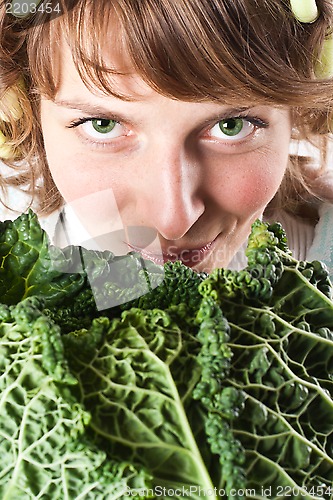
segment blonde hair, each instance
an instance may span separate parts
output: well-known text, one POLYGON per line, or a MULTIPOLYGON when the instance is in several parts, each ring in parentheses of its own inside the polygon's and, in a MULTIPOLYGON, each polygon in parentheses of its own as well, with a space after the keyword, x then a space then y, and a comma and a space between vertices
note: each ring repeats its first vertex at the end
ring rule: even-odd
MULTIPOLYGON (((40 95, 54 98, 60 83, 60 55, 61 40, 65 39, 70 47, 77 70, 88 87, 93 85, 105 92, 123 98, 112 85, 112 75, 135 71, 155 90, 168 97, 189 101, 219 101, 229 103, 261 104, 291 107, 298 139, 314 141, 323 151, 321 164, 324 165, 327 142, 333 123, 333 79, 317 79, 315 69, 325 38, 330 34, 333 23, 333 7, 330 0, 318 0, 319 18, 311 24, 301 24, 293 14, 288 0, 97 0, 51 0, 52 5, 60 5, 61 15, 55 16, 41 12, 28 19, 16 19, 6 13, 4 3, 0 8, 0 96, 12 87, 16 88, 23 113, 19 120, 11 120, 9 110, 4 109, 0 98, 0 109, 10 117, 0 124, 0 129, 9 139, 15 153, 5 162, 14 169, 15 175, 9 180, 0 179, 3 187, 6 183, 26 184, 40 201, 41 212, 50 213, 61 205, 62 200, 48 169, 39 118, 40 95), (117 49, 124 62, 123 68, 117 70, 109 66, 104 56, 111 46, 117 49), (23 77, 26 90, 16 84, 23 77)), ((295 209, 295 200, 311 189, 304 173, 304 159, 295 156, 290 158, 290 164, 276 200, 291 210, 295 209)))

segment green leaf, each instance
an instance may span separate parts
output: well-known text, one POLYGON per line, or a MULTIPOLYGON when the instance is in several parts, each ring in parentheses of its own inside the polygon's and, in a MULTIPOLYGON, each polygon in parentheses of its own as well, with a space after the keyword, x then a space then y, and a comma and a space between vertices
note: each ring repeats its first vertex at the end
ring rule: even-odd
POLYGON ((27 299, 14 308, 1 313, 7 320, 0 325, 0 450, 1 460, 0 483, 0 497, 4 500, 47 498, 72 499, 76 498, 121 499, 127 491, 133 487, 148 488, 147 476, 143 471, 139 472, 129 463, 109 460, 104 451, 95 447, 89 440, 85 432, 91 417, 78 401, 75 395, 75 386, 77 382, 69 371, 61 346, 60 334, 57 327, 37 309, 37 301, 27 299), (25 316, 21 311, 26 307, 28 312, 25 316), (46 363, 47 359, 53 359, 57 362, 46 363), (59 366, 62 372, 60 378, 59 366), (50 356, 50 344, 52 352, 50 356))
POLYGON ((195 360, 195 353, 201 347, 194 338, 185 334, 180 330, 166 311, 157 310, 141 312, 138 308, 123 312, 122 318, 109 322, 105 319, 97 320, 93 323, 92 329, 86 333, 87 340, 92 334, 95 328, 100 328, 102 322, 105 329, 105 339, 96 349, 82 352, 76 349, 75 334, 69 334, 66 340, 66 351, 69 357, 71 369, 79 379, 83 405, 91 412, 92 418, 90 426, 98 442, 103 443, 109 454, 141 464, 153 475, 155 486, 174 488, 179 488, 197 485, 205 489, 214 487, 195 437, 195 428, 202 428, 203 422, 194 422, 194 431, 191 427, 187 413, 194 403, 190 395, 200 377, 200 369, 195 360))
POLYGON ((28 214, 23 214, 14 221, 0 222, 0 294, 2 303, 9 304, 15 304, 27 297, 35 295, 41 295, 49 303, 59 302, 66 297, 67 299, 78 292, 85 284, 85 276, 81 274, 65 274, 55 269, 53 260, 49 250, 49 240, 46 233, 40 228, 37 216, 30 210, 28 214))
MULTIPOLYGON (((129 268, 121 261, 112 277, 109 271, 115 257, 107 252, 90 252, 74 246, 63 250, 51 248, 34 215, 30 213, 0 226, 0 290, 4 302, 15 306, 0 304, 0 451, 4 466, 0 473, 0 498, 122 498, 129 495, 133 498, 198 498, 206 494, 213 498, 256 498, 333 499, 333 316, 332 287, 325 267, 319 262, 301 262, 292 258, 281 226, 255 222, 249 241, 247 267, 239 272, 219 268, 209 276, 196 274, 179 262, 166 264, 164 282, 135 301, 129 300, 132 286, 140 292, 146 284, 147 273, 139 266, 138 255, 130 255, 129 268), (125 302, 119 307, 98 311, 94 300, 104 303, 121 293, 125 302)), ((158 280, 161 272, 151 264, 150 273, 158 280)))
POLYGON ((270 488, 272 498, 278 498, 278 492, 284 487, 302 491, 296 498, 325 498, 315 493, 321 485, 330 487, 333 480, 333 332, 333 304, 326 270, 317 262, 311 263, 297 262, 277 246, 272 254, 259 249, 265 238, 261 231, 258 245, 253 244, 250 266, 238 273, 241 281, 237 282, 237 273, 230 274, 223 270, 216 271, 199 287, 203 296, 217 299, 230 327, 230 339, 228 345, 234 355, 230 372, 222 384, 227 388, 234 387, 244 394, 244 409, 232 423, 233 434, 245 448, 247 487, 256 489, 258 495, 262 487, 270 488), (279 273, 274 275, 274 268, 269 268, 271 276, 265 275, 272 285, 267 294, 263 287, 263 278, 269 267, 259 269, 267 255, 266 265, 270 266, 273 258, 279 273), (226 278, 230 279, 230 286, 226 285, 226 278), (252 286, 254 281, 259 287, 252 286), (250 277, 246 282, 244 276, 250 277))

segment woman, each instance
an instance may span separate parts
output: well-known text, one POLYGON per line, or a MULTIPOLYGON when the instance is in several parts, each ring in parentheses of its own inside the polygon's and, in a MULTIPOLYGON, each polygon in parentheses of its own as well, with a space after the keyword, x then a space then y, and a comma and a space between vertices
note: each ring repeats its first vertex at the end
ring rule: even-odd
POLYGON ((327 73, 325 58, 333 23, 332 3, 326 0, 299 3, 280 0, 100 0, 48 1, 51 11, 42 8, 23 18, 16 17, 6 4, 1 7, 1 94, 3 146, 0 155, 11 169, 10 180, 2 179, 2 185, 27 186, 41 219, 57 243, 66 234, 67 242, 78 243, 101 235, 114 234, 103 245, 124 252, 134 249, 158 263, 170 260, 179 260, 198 271, 210 272, 214 267, 241 267, 245 265, 244 247, 253 222, 258 218, 281 221, 286 230, 290 248, 297 259, 320 258, 330 265, 331 255, 320 254, 322 237, 330 238, 327 222, 332 206, 320 203, 316 192, 329 159, 328 145, 333 122, 332 111, 333 81, 327 73), (312 160, 302 154, 297 145, 299 140, 313 145, 312 160), (136 228, 134 239, 124 237, 127 228, 136 228), (60 210, 62 223, 53 227, 60 210))

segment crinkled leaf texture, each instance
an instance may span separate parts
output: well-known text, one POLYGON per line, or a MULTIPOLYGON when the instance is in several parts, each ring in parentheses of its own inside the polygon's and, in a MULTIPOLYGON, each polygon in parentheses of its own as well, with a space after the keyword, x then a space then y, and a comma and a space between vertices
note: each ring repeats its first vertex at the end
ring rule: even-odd
MULTIPOLYGON (((261 247, 255 239, 269 235, 266 224, 256 223, 248 249, 252 265, 239 273, 217 270, 200 286, 204 296, 212 296, 218 301, 231 329, 229 346, 234 354, 230 372, 224 383, 225 387, 234 387, 244 394, 244 409, 233 423, 233 432, 245 448, 247 469, 247 487, 260 491, 262 487, 271 487, 271 498, 287 497, 332 499, 333 493, 333 307, 327 274, 319 262, 309 263, 295 261, 290 255, 276 245, 268 253, 266 244, 261 247)), ((274 242, 274 226, 270 235, 274 242)))
MULTIPOLYGON (((151 497, 151 486, 165 488, 165 493, 155 489, 156 499, 189 498, 188 487, 199 487, 189 496, 195 500, 209 491, 209 498, 246 499, 245 488, 251 489, 246 498, 327 500, 333 498, 333 318, 332 287, 320 262, 298 262, 291 258, 282 228, 257 222, 253 227, 248 248, 248 267, 240 272, 218 269, 209 276, 197 275, 178 262, 166 264, 164 282, 144 297, 98 314, 85 273, 61 273, 49 265, 47 238, 30 212, 13 223, 4 223, 0 229, 0 289, 3 303, 18 305, 1 306, 0 381, 0 456, 4 458, 0 476, 0 497, 9 500, 20 498, 98 499, 126 498, 125 489, 131 487, 131 498, 151 497), (185 492, 176 496, 167 493, 178 488, 185 492)), ((94 252, 89 258, 98 278, 107 266, 109 255, 94 252)), ((69 266, 77 249, 73 247, 59 254, 69 266)), ((112 293, 118 285, 110 282, 100 293, 112 293)))
MULTIPOLYGON (((122 313, 121 318, 112 320, 101 318, 95 320, 89 332, 75 332, 64 336, 64 343, 71 370, 79 379, 82 405, 90 411, 92 418, 90 426, 96 443, 106 448, 109 455, 143 465, 152 475, 156 491, 175 489, 192 490, 191 499, 201 498, 199 491, 212 491, 218 484, 224 484, 226 480, 217 455, 212 456, 209 445, 206 441, 204 428, 207 417, 205 406, 193 398, 193 391, 201 378, 202 370, 197 360, 202 345, 192 332, 177 325, 177 309, 161 310, 144 310, 132 308, 122 313)), ((216 326, 224 341, 223 319, 220 314, 216 319, 216 326)), ((224 460, 231 466, 237 463, 239 457, 229 457, 224 460)), ((217 415, 218 425, 223 425, 223 419, 217 415)), ((212 307, 210 317, 216 311, 212 307)), ((238 480, 235 473, 235 485, 238 480)), ((161 498, 170 498, 165 494, 161 498)))
POLYGON ((142 257, 134 252, 130 252, 126 259, 119 257, 108 251, 100 252, 90 251, 80 247, 71 246, 61 249, 52 246, 47 235, 41 228, 36 215, 30 210, 27 214, 23 214, 14 221, 8 220, 0 223, 0 290, 1 302, 10 305, 30 296, 43 296, 47 305, 69 331, 74 327, 76 317, 81 319, 89 315, 98 315, 96 303, 100 304, 98 310, 106 309, 107 304, 127 302, 133 297, 137 297, 151 289, 161 282, 161 268, 148 260, 142 269, 142 257))
POLYGON ((147 488, 149 484, 144 473, 137 471, 129 462, 110 461, 103 450, 96 447, 88 438, 85 430, 90 420, 90 415, 77 400, 74 391, 77 381, 69 371, 63 351, 59 328, 39 311, 42 304, 37 298, 26 299, 11 309, 4 305, 0 306, 0 314, 2 321, 0 329, 0 453, 1 459, 0 482, 0 499, 5 500, 23 500, 40 498, 77 499, 121 499, 129 488, 147 488))
POLYGON ((98 350, 85 352, 76 350, 76 338, 71 334, 65 341, 66 349, 69 353, 71 370, 79 376, 83 404, 92 413, 92 427, 99 439, 108 443, 108 450, 110 454, 142 463, 152 471, 156 482, 167 486, 176 482, 180 485, 197 481, 211 487, 212 483, 207 472, 187 418, 184 406, 189 406, 191 393, 189 388, 194 386, 200 375, 193 361, 195 353, 188 350, 183 351, 186 344, 182 340, 182 333, 164 311, 147 312, 143 316, 140 310, 125 311, 122 319, 111 322, 104 318, 93 326, 105 328, 104 340, 98 350), (181 398, 170 369, 174 363, 179 376, 183 378, 184 393, 181 398))

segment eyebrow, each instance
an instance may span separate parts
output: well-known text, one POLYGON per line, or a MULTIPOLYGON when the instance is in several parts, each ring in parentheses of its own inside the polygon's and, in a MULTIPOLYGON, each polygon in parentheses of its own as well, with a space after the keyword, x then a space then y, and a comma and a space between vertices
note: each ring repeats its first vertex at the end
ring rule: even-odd
POLYGON ((213 121, 217 121, 230 118, 236 118, 239 116, 243 116, 246 118, 247 115, 250 114, 252 107, 250 106, 245 106, 241 107, 227 107, 227 108, 215 113, 205 120, 204 123, 209 123, 213 121))
POLYGON ((53 101, 57 106, 75 110, 80 111, 88 115, 95 116, 99 118, 109 118, 113 113, 109 110, 99 105, 96 105, 82 101, 72 101, 60 99, 54 99, 53 101))
MULTIPOLYGON (((128 121, 128 119, 121 113, 111 111, 111 110, 99 105, 83 101, 60 99, 54 98, 53 101, 57 106, 79 111, 91 117, 103 119, 108 119, 112 118, 118 121, 128 121)), ((251 113, 252 106, 241 106, 237 107, 228 107, 214 113, 203 122, 207 124, 215 120, 216 121, 241 115, 246 116, 246 113, 251 113)), ((224 106, 221 102, 221 106, 224 106)))

